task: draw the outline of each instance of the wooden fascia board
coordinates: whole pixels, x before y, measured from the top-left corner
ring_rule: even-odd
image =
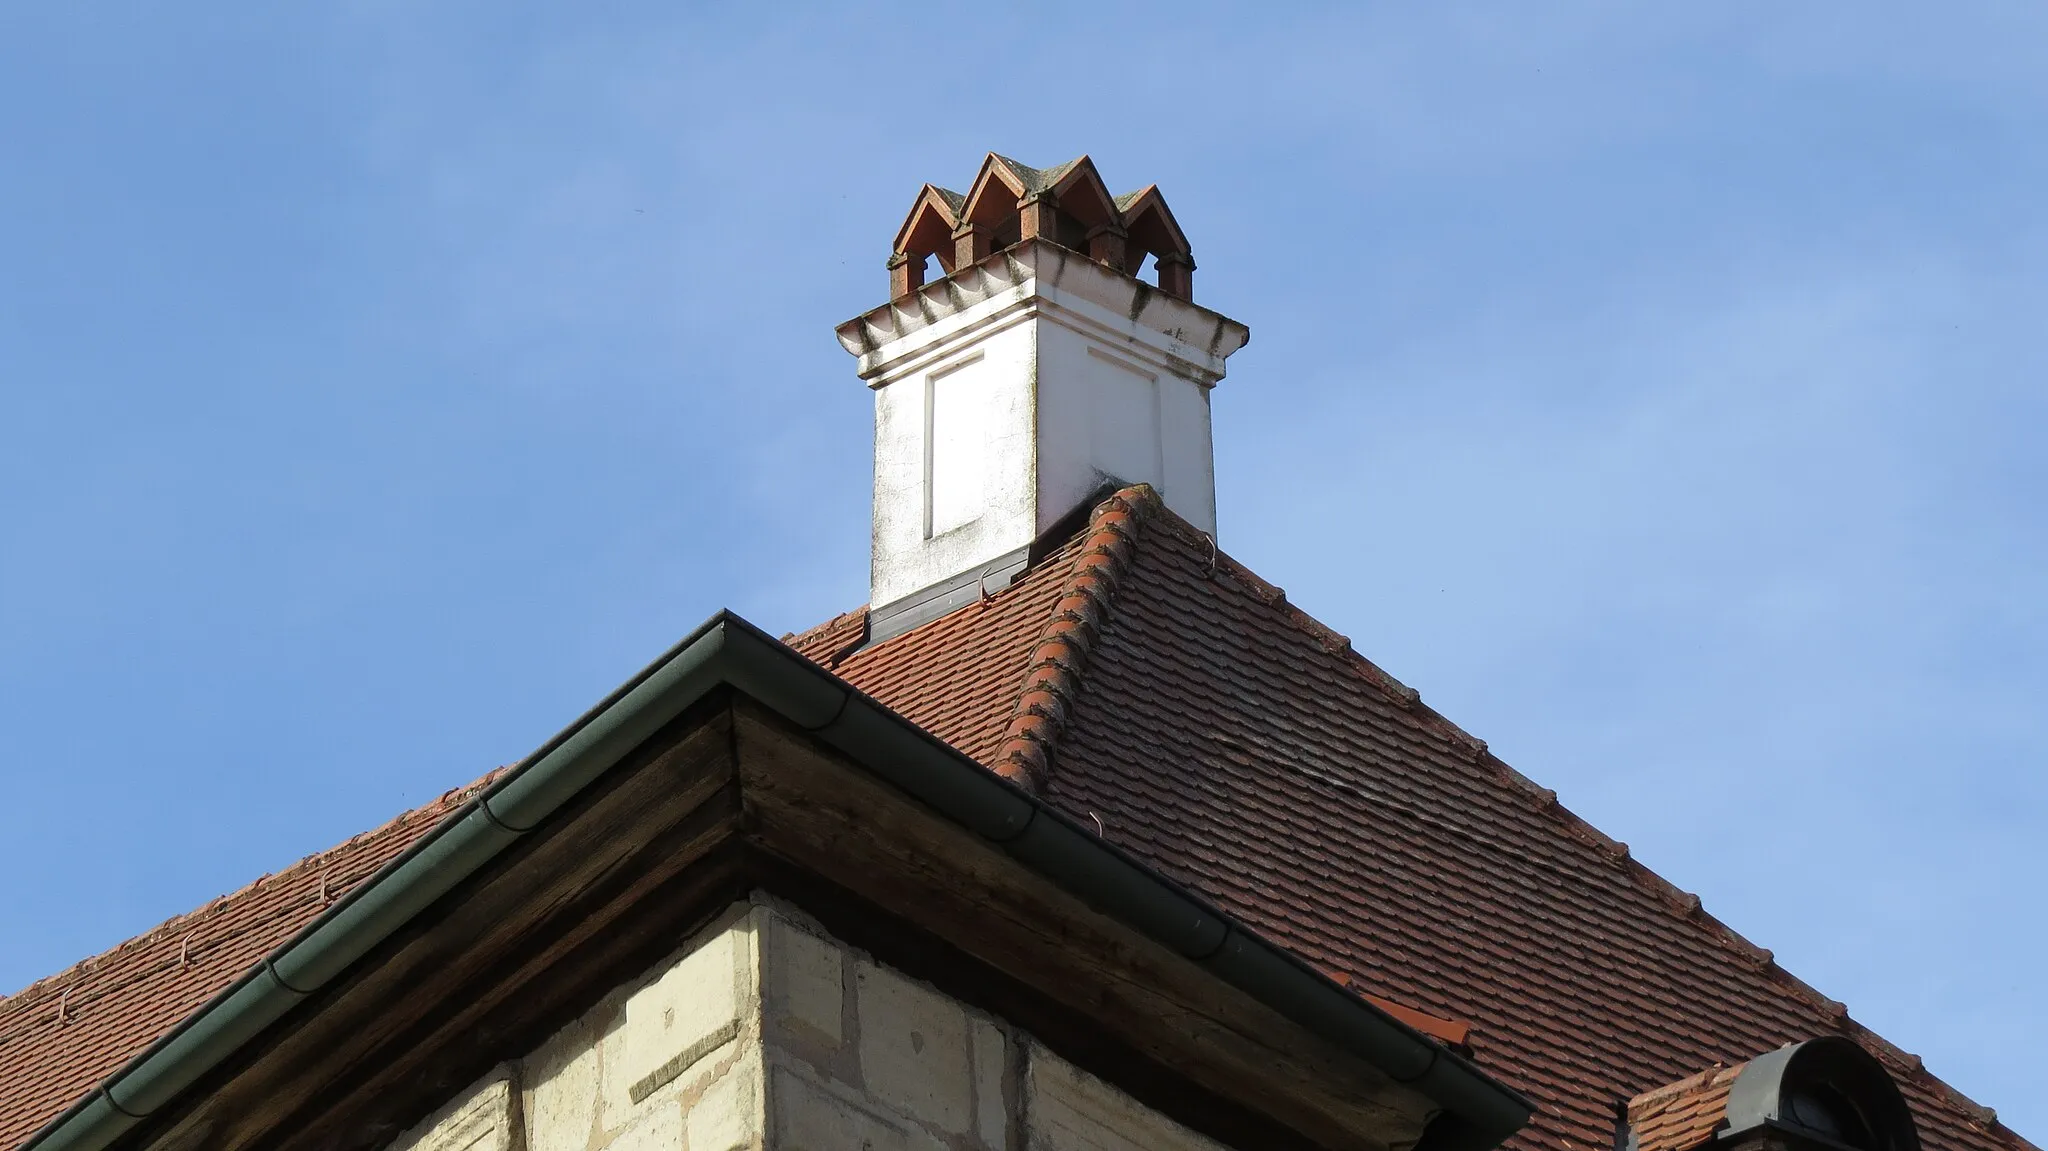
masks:
[[[132,1130],[117,1147],[170,1151],[238,1151],[260,1147],[291,1151],[374,1151],[499,1063],[523,1056],[618,986],[642,973],[746,891],[735,836],[741,810],[731,747],[730,692],[693,709],[524,843],[454,890],[334,984],[307,1000],[238,1057],[216,1069],[180,1105]]]
[[[1102,913],[968,831],[743,700],[735,709],[735,731],[748,841],[799,869],[820,875],[936,936],[1012,980],[1069,1003],[1087,1004],[1106,1035],[1186,1077],[1192,1085],[1264,1114],[1326,1147],[1377,1151],[1414,1144],[1437,1105],[1352,1053],[1344,1052],[1191,962]]]

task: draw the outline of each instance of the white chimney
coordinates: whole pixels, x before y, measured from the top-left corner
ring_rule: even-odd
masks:
[[[1214,534],[1215,506],[1209,391],[1225,374],[1225,359],[1248,341],[1247,327],[1190,302],[1193,259],[1156,188],[1112,198],[1086,157],[1052,170],[1033,170],[991,153],[967,196],[926,185],[898,237],[890,262],[893,300],[836,330],[876,397],[870,640],[892,636],[1005,586],[1025,565],[1033,541],[1106,487],[1147,481],[1180,516]],[[1149,253],[1160,271],[1157,287],[1130,276]],[[947,276],[924,285],[925,260],[935,255]]]

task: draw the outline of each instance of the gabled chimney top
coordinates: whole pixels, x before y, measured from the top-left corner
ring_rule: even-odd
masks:
[[[990,151],[965,195],[930,184],[922,186],[897,237],[889,261],[891,299],[906,297],[925,284],[928,260],[935,257],[947,276],[1027,239],[1042,239],[1080,253],[1120,274],[1135,275],[1148,255],[1154,258],[1159,289],[1166,293],[1191,302],[1194,264],[1189,244],[1155,184],[1120,196],[1112,195],[1087,155],[1049,169],[1036,169]]]

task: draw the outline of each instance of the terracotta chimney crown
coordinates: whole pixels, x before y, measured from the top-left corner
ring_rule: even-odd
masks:
[[[1085,255],[1113,271],[1134,277],[1149,254],[1154,260],[1159,290],[1192,302],[1193,255],[1185,237],[1155,184],[1121,196],[1112,195],[1087,155],[1049,169],[1035,169],[991,151],[965,195],[927,183],[918,193],[888,259],[891,299],[906,297],[925,284],[929,260],[936,259],[944,275],[951,275],[1013,245],[1032,239],[1044,240]]]

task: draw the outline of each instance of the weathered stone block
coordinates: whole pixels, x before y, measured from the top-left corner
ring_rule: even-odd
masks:
[[[680,1108],[672,1102],[646,1109],[604,1146],[604,1151],[684,1151],[682,1115]]]
[[[859,1054],[863,1079],[869,1091],[879,1100],[945,1132],[963,1134],[970,1132],[974,1123],[967,1018],[960,1005],[934,991],[872,963],[859,962],[856,971]]]
[[[1026,1089],[1029,1151],[1227,1151],[1221,1145],[1186,1129],[1033,1043],[1029,1047]]]
[[[843,980],[843,950],[836,944],[806,932],[778,913],[766,912],[762,952],[766,1004],[777,1024],[793,1024],[808,1030],[835,1048],[842,1040]]]
[[[388,1151],[511,1151],[513,1093],[508,1072],[501,1067],[393,1142]]]
[[[744,923],[712,933],[653,983],[632,994],[626,1001],[621,1060],[611,1090],[624,1086],[628,1099],[636,1104],[735,1037],[741,1029],[744,989],[751,985],[751,932]]]
[[[731,1151],[735,1149],[761,1147],[764,1124],[762,1088],[763,1067],[757,1055],[736,1063],[710,1085],[687,1111],[686,1124],[689,1151]]]
[[[595,1133],[601,1081],[596,1028],[588,1017],[563,1030],[526,1061],[527,1107],[525,1117],[526,1151],[588,1151]]]
[[[778,1065],[771,1070],[769,1082],[771,1120],[768,1145],[779,1151],[940,1151],[945,1145],[926,1132],[856,1101],[850,1089],[836,1090]]]
[[[1004,1091],[1008,1068],[1009,1041],[1002,1031],[986,1020],[973,1019],[971,1029],[977,1133],[984,1144],[991,1148],[1001,1149],[1007,1146],[1009,1108]]]

